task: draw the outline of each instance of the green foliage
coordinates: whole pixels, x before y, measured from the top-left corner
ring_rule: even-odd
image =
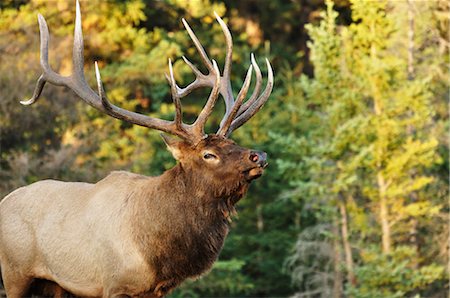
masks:
[[[361,258],[364,265],[358,267],[355,273],[357,277],[358,283],[358,287],[349,287],[346,292],[350,296],[359,298],[406,297],[411,297],[419,291],[428,288],[438,281],[444,279],[444,266],[433,263],[418,268],[414,265],[414,261],[419,257],[413,248],[406,246],[399,246],[391,253],[387,255],[383,254],[376,248],[370,248],[361,253]],[[436,286],[442,286],[442,284],[437,283]]]
[[[364,247],[380,244],[380,238],[393,240],[384,247],[384,251],[377,250],[374,254],[378,259],[372,262],[350,250],[344,253],[356,262],[355,266],[343,257],[340,246],[336,246],[335,237],[309,241],[300,234],[289,268],[300,291],[296,296],[309,297],[315,293],[327,297],[333,289],[333,283],[343,278],[339,275],[353,273],[356,278],[349,295],[353,297],[400,297],[414,293],[427,293],[444,280],[443,265],[434,263],[434,259],[423,259],[417,254],[408,256],[413,260],[407,263],[393,257],[405,250],[419,250],[417,241],[425,241],[432,247],[426,236],[416,234],[417,229],[427,226],[430,221],[438,222],[442,213],[443,197],[436,198],[430,190],[437,173],[430,170],[442,163],[437,151],[439,143],[433,131],[434,102],[437,98],[430,83],[441,60],[433,60],[436,64],[423,65],[432,44],[423,42],[423,35],[416,34],[415,69],[422,69],[413,76],[407,72],[409,66],[407,33],[408,23],[405,18],[398,19],[397,14],[405,13],[395,3],[351,1],[353,23],[346,27],[337,25],[337,14],[333,9],[333,4],[330,0],[319,24],[306,26],[310,35],[311,60],[314,66],[314,77],[298,80],[307,102],[314,105],[306,122],[321,119],[320,126],[309,126],[305,141],[302,136],[292,139],[280,134],[279,140],[289,152],[279,163],[293,189],[284,195],[298,199],[302,207],[309,207],[318,220],[318,227],[327,222],[350,230],[351,239],[340,239],[344,242],[353,242],[364,251]],[[309,263],[308,252],[316,252],[315,262]],[[429,22],[419,22],[417,32],[423,32],[421,28]],[[433,7],[429,6],[421,9],[427,14]],[[348,217],[342,214],[342,207],[348,211]],[[343,219],[350,221],[350,226],[344,226]],[[303,122],[296,122],[295,127],[303,127]],[[319,248],[327,247],[327,254]],[[372,276],[381,276],[379,281]],[[393,274],[381,274],[388,271]]]
[[[244,262],[236,259],[232,259],[228,261],[217,261],[209,274],[196,280],[186,282],[172,293],[169,297],[176,298],[216,297],[222,293],[227,293],[227,296],[232,297],[239,296],[243,294],[249,294],[254,288],[254,286],[248,277],[242,273],[244,265]]]
[[[172,119],[175,113],[165,76],[168,58],[173,59],[176,80],[183,87],[193,80],[190,68],[180,59],[183,54],[203,69],[196,50],[179,19],[185,17],[212,58],[223,66],[225,44],[220,27],[214,19],[213,10],[223,17],[231,29],[234,41],[232,84],[235,94],[239,89],[253,51],[265,74],[263,58],[268,57],[275,69],[275,88],[267,106],[244,126],[233,133],[232,138],[242,146],[267,151],[270,165],[263,177],[253,183],[247,196],[238,205],[239,217],[234,220],[222,253],[210,273],[182,285],[170,297],[340,297],[427,297],[445,295],[448,223],[446,218],[448,189],[448,89],[448,4],[443,1],[431,1],[414,4],[414,39],[413,72],[409,72],[408,1],[233,1],[132,0],[128,1],[81,1],[85,45],[85,73],[91,86],[95,86],[93,62],[98,61],[108,96],[114,104],[127,109],[165,119]],[[71,73],[71,47],[73,39],[74,4],[70,1],[8,1],[0,2],[0,194],[4,195],[16,188],[46,178],[95,182],[114,170],[127,170],[148,175],[158,175],[175,164],[157,132],[122,122],[103,115],[80,101],[64,88],[46,86],[39,102],[29,108],[19,105],[18,100],[30,95],[39,73],[39,37],[36,12],[46,17],[50,30],[50,62],[55,71],[65,74]],[[182,100],[185,122],[192,121],[206,101],[209,90],[202,90]],[[386,201],[392,246],[388,253],[381,250],[381,200]],[[208,124],[209,133],[217,129],[225,106],[219,102]],[[349,245],[353,269],[346,258],[345,244]],[[345,226],[348,233],[347,239],[342,233]]]
[[[316,297],[328,297],[332,295],[333,289],[333,259],[334,249],[331,242],[332,236],[329,232],[330,228],[329,224],[317,224],[304,229],[299,235],[294,252],[287,260],[286,267],[291,273],[292,281],[302,287],[301,295]]]

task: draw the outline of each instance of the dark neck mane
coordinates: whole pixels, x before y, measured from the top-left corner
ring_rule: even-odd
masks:
[[[224,240],[228,232],[228,222],[235,212],[234,205],[247,192],[247,183],[237,183],[233,185],[224,181],[216,183],[204,177],[200,178],[195,176],[191,170],[186,170],[179,164],[158,177],[153,177],[133,200],[136,204],[130,219],[137,225],[136,234],[134,239],[151,268],[158,268],[156,274],[158,282],[170,280],[174,286],[186,278],[197,276],[209,269],[217,258],[222,248]],[[158,287],[158,283],[151,286]]]
[[[246,193],[248,189],[248,183],[240,181],[241,182],[215,181],[206,177],[198,177],[193,171],[185,170],[181,164],[177,164],[175,167],[165,172],[161,177],[164,188],[171,189],[172,193],[176,189],[179,193],[183,193],[186,200],[190,200],[193,205],[197,206],[202,205],[216,211],[228,221],[230,221],[232,215],[235,215],[235,205]]]

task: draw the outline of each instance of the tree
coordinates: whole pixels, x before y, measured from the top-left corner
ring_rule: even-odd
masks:
[[[430,170],[441,162],[437,152],[438,140],[433,134],[433,93],[430,84],[435,74],[431,69],[436,65],[421,66],[427,70],[412,78],[408,76],[407,42],[396,42],[406,31],[399,12],[394,9],[397,4],[380,1],[368,4],[362,1],[353,1],[351,8],[354,23],[347,27],[336,27],[336,13],[331,9],[332,3],[328,2],[328,10],[319,26],[309,26],[311,57],[314,67],[314,78],[310,80],[304,79],[302,86],[308,100],[317,104],[315,112],[323,118],[323,124],[315,135],[320,138],[313,141],[319,144],[312,153],[323,167],[319,173],[313,171],[309,177],[314,178],[323,190],[319,193],[331,210],[340,209],[331,213],[331,218],[341,217],[341,238],[345,255],[343,267],[347,273],[347,293],[356,297],[371,296],[382,288],[385,296],[425,291],[442,280],[443,267],[430,259],[421,263],[415,272],[411,271],[415,279],[425,275],[426,281],[399,286],[396,280],[402,274],[402,269],[388,279],[390,284],[386,284],[386,279],[371,282],[363,277],[376,266],[389,270],[389,266],[405,266],[403,270],[418,265],[415,261],[406,262],[402,254],[410,250],[409,235],[412,221],[421,226],[430,221],[439,222],[442,203],[427,191],[436,178],[430,175]],[[366,252],[380,243],[375,240],[379,234],[381,251],[389,261],[384,263],[365,258]],[[358,237],[359,256],[354,269],[352,250],[349,241]],[[422,44],[416,56],[425,58],[429,53],[427,48],[432,44]],[[379,229],[371,229],[371,221],[379,222]],[[421,193],[420,198],[414,198],[415,191]],[[415,133],[411,135],[410,126],[414,127]],[[361,211],[370,212],[366,216]],[[337,221],[328,219],[331,224]],[[424,275],[424,271],[433,273]]]

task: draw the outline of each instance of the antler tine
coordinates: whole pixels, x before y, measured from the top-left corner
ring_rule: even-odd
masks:
[[[224,34],[226,42],[226,56],[225,60],[223,78],[228,80],[230,79],[231,67],[232,58],[233,46],[231,33],[228,28],[227,26],[219,15],[214,11],[214,14]]]
[[[227,26],[224,22],[218,15],[215,11],[214,14],[221,28],[225,37],[226,43],[226,56],[225,60],[224,71],[222,79],[223,81],[222,91],[222,95],[224,98],[226,110],[225,108],[225,114],[224,119],[229,117],[234,105],[235,101],[232,94],[232,89],[230,75],[231,70],[232,54],[233,45],[232,44],[232,37],[230,32]]]
[[[76,2],[76,16],[75,21],[74,38],[72,58],[73,64],[73,77],[77,78],[80,81],[85,81],[84,71],[83,66],[84,68],[84,46],[82,30],[80,7],[78,0]]]
[[[219,135],[225,136],[227,133],[232,122],[235,117],[245,98],[248,92],[250,85],[252,73],[252,69],[253,67],[254,66],[250,65],[245,79],[242,87],[233,106],[233,107],[228,115],[227,115],[222,119],[220,127],[217,133]]]
[[[74,33],[74,39],[72,56],[73,68],[73,73],[70,77],[69,81],[67,85],[70,88],[81,98],[86,102],[92,106],[97,107],[99,102],[97,94],[90,88],[85,79],[84,70],[84,45],[82,29],[81,11],[80,8],[79,0],[76,0],[76,13]],[[104,100],[108,101],[105,94],[103,99],[101,95],[100,98],[102,101],[102,106],[105,107]],[[108,102],[109,106],[112,105]]]
[[[20,102],[23,105],[30,105],[37,101],[41,94],[46,82],[49,82],[56,85],[63,85],[68,83],[68,77],[64,77],[54,72],[50,66],[48,60],[49,31],[47,24],[44,17],[40,14],[38,14],[38,20],[40,32],[40,62],[43,69],[43,74],[39,78],[36,84],[35,89],[31,98]]]
[[[184,61],[191,69],[196,76],[204,76],[198,68],[193,64],[184,56],[182,56],[182,58]]]
[[[203,75],[198,68],[194,65],[184,56],[182,56],[182,57],[185,62],[191,69],[195,75],[196,77],[194,81],[187,86],[183,88],[177,88],[178,93],[180,97],[182,97],[186,96],[192,92],[194,90],[198,88],[205,87],[213,87],[215,82],[211,80],[211,79],[213,75],[215,76],[214,72],[207,76]],[[220,76],[220,71],[219,74]]]
[[[27,100],[23,100],[19,102],[23,105],[30,105],[34,103],[40,96],[42,92],[46,82],[44,75],[43,73],[38,79],[36,84],[35,89],[31,98]]]
[[[200,42],[191,28],[184,18],[182,18],[182,22],[198,51],[203,62],[210,72],[213,72],[214,70],[213,66],[209,58]]]
[[[175,106],[175,117],[174,121],[177,128],[178,129],[183,130],[182,125],[182,115],[181,104],[179,95],[177,91],[177,87],[176,82],[174,76],[172,63],[170,57],[169,60],[169,68],[170,78],[168,78],[171,87],[171,91],[173,102]]]
[[[268,81],[265,89],[255,102],[245,111],[235,119],[233,121],[230,128],[224,137],[227,137],[230,133],[238,128],[246,122],[255,114],[259,111],[268,99],[272,91],[274,82],[273,75],[273,71],[270,62],[266,57],[266,61],[268,72]]]
[[[251,97],[241,106],[237,114],[238,116],[248,109],[255,101],[258,97],[260,93],[262,84],[262,75],[259,67],[254,57],[253,52],[251,55],[251,62],[255,70],[256,76],[256,81],[255,88],[253,92]]]
[[[100,71],[99,70],[97,61],[95,61],[95,71],[97,83],[98,91],[98,93],[101,99],[103,107],[107,110],[109,111],[113,110],[112,106],[108,100],[105,94],[104,88],[101,79]]]
[[[200,113],[193,125],[194,128],[199,135],[204,135],[204,128],[205,124],[213,109],[218,98],[220,90],[221,79],[219,70],[216,61],[212,60],[214,70],[216,75],[215,78],[215,83],[207,102]]]

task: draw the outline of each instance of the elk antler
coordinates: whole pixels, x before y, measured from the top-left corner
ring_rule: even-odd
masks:
[[[226,42],[226,56],[223,74],[220,78],[220,93],[224,98],[226,110],[217,134],[227,137],[235,130],[246,122],[262,107],[269,97],[273,87],[273,72],[269,62],[266,58],[268,73],[268,81],[264,92],[260,94],[262,82],[262,77],[260,69],[252,53],[251,55],[251,63],[242,87],[235,100],[233,97],[230,77],[232,57],[232,39],[230,31],[222,19],[214,12],[216,18],[225,36]],[[182,21],[187,31],[199,53],[202,61],[208,70],[208,74],[206,76],[194,66],[184,55],[183,59],[192,70],[196,77],[194,81],[184,88],[176,87],[177,93],[180,97],[185,96],[195,89],[206,86],[213,87],[215,78],[217,74],[214,69],[207,54],[193,31],[183,17]],[[245,98],[249,89],[251,76],[253,67],[256,73],[256,81],[255,88],[251,97],[244,103]]]
[[[232,45],[231,34],[221,18],[215,14],[218,21],[225,35],[227,43],[227,51],[224,72],[222,77],[215,61],[210,61],[205,51],[185,20],[182,21],[199,52],[202,59],[209,71],[208,75],[204,75],[191,63],[184,56],[183,58],[196,76],[196,80],[184,88],[178,88],[174,78],[172,64],[169,58],[169,71],[170,75],[166,77],[171,87],[172,96],[175,107],[175,120],[169,121],[147,116],[120,108],[110,103],[105,94],[97,62],[94,62],[98,88],[98,94],[92,90],[86,82],[83,69],[84,61],[84,49],[81,22],[80,5],[76,0],[76,14],[73,51],[73,74],[69,76],[62,76],[53,71],[48,62],[48,53],[49,33],[47,24],[44,17],[39,14],[38,19],[40,31],[40,60],[43,71],[37,82],[33,95],[29,100],[20,102],[24,105],[33,104],[40,96],[46,82],[56,85],[69,87],[84,101],[95,108],[115,118],[146,127],[176,135],[195,144],[205,137],[204,128],[207,119],[210,115],[220,93],[224,98],[226,106],[226,111],[221,123],[218,134],[226,137],[256,113],[268,99],[273,85],[273,75],[270,64],[266,59],[269,75],[267,86],[263,93],[258,97],[261,85],[261,72],[252,55],[252,64],[249,68],[243,86],[236,99],[233,99],[230,80]],[[195,122],[190,125],[183,123],[180,98],[185,96],[195,89],[207,86],[213,88],[206,103]],[[255,90],[250,99],[242,106],[250,85],[252,68],[255,68],[257,80]]]

